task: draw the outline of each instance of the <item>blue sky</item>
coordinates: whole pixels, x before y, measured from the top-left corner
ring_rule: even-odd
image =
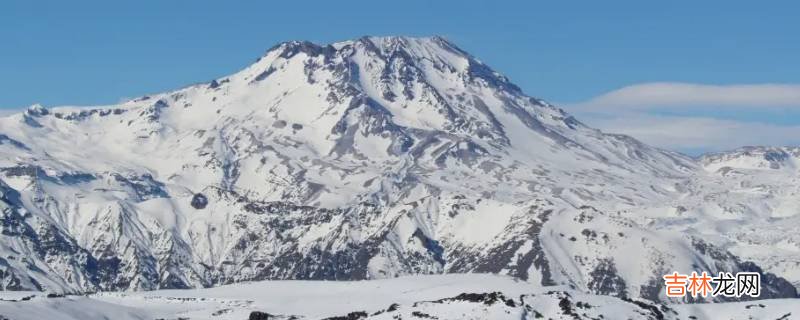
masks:
[[[121,99],[171,89],[229,74],[248,64],[277,42],[299,39],[325,43],[368,35],[443,35],[508,77],[530,94],[562,105],[588,123],[609,131],[629,133],[649,143],[690,153],[718,150],[748,144],[800,144],[800,83],[799,4],[788,1],[757,2],[753,1],[547,1],[206,1],[6,1],[0,8],[0,108],[18,109],[37,102],[46,106],[117,103]]]

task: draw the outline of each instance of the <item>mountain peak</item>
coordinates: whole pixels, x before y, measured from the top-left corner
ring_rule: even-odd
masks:
[[[626,136],[609,135],[587,127],[559,109],[524,94],[507,79],[440,37],[366,37],[322,46],[308,41],[287,41],[273,48],[261,60],[228,77],[114,105],[89,108],[31,108],[26,114],[0,119],[0,251],[5,277],[19,289],[80,291],[202,287],[231,282],[267,279],[358,279],[394,277],[405,274],[450,272],[501,273],[542,284],[576,285],[581,290],[637,297],[641,288],[650,288],[658,270],[688,270],[700,255],[690,248],[710,252],[682,237],[663,237],[640,226],[624,211],[659,210],[679,202],[690,210],[707,195],[685,191],[710,189],[694,160],[653,148]],[[721,271],[736,271],[738,259],[722,254],[712,254],[703,265],[728,266]],[[640,240],[649,244],[646,251],[635,251],[646,263],[630,265],[631,244]]]
[[[414,37],[412,36],[365,36],[358,39],[357,41],[368,41],[378,46],[386,48],[390,48],[414,46],[421,46],[447,48],[455,48],[456,46],[445,38],[437,35],[435,36]]]
[[[28,107],[25,111],[27,115],[31,115],[35,116],[40,115],[44,115],[48,114],[48,109],[43,106],[40,104],[36,103]]]
[[[300,41],[296,40],[283,42],[269,49],[265,55],[260,60],[277,51],[279,57],[288,58],[302,52],[309,56],[325,55],[331,57],[338,54],[347,56],[359,52],[367,52],[378,55],[385,59],[390,59],[397,56],[403,56],[412,60],[429,60],[457,67],[459,69],[465,69],[471,66],[481,70],[489,68],[469,54],[441,36],[420,37],[398,36],[363,36],[356,39],[336,42],[328,44],[320,44],[308,41]]]

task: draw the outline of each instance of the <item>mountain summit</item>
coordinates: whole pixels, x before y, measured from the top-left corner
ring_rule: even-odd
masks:
[[[765,297],[793,297],[797,290],[787,281],[726,250],[718,230],[698,227],[704,219],[741,218],[743,224],[756,224],[751,211],[734,206],[714,211],[702,201],[706,184],[720,178],[689,157],[648,146],[628,136],[607,134],[586,126],[562,110],[525,94],[507,79],[443,38],[368,37],[326,45],[294,41],[276,45],[255,63],[230,76],[173,91],[135,99],[118,105],[86,108],[36,106],[0,121],[0,209],[2,213],[0,260],[7,288],[59,291],[125,290],[201,287],[258,279],[316,279],[347,280],[384,278],[407,274],[474,272],[507,274],[538,285],[568,285],[593,293],[662,300],[661,275],[670,270],[691,271],[702,265],[709,272],[750,270],[764,273]],[[787,264],[758,256],[777,272]],[[750,204],[774,204],[768,199],[748,199]]]

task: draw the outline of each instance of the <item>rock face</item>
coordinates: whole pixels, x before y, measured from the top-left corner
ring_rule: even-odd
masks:
[[[195,208],[196,209],[204,209],[208,204],[208,200],[203,194],[199,193],[193,196],[191,202],[191,206]]]
[[[800,271],[783,260],[798,250],[772,256],[736,250],[748,239],[729,237],[717,221],[735,221],[739,228],[767,228],[775,216],[795,215],[786,204],[795,198],[764,198],[753,192],[743,199],[720,187],[742,177],[708,169],[711,158],[700,161],[642,144],[631,137],[603,133],[584,125],[564,111],[524,93],[504,77],[443,38],[367,37],[323,46],[307,42],[289,42],[276,45],[252,65],[228,77],[166,93],[139,98],[115,106],[88,108],[34,106],[24,113],[0,119],[0,210],[2,217],[0,268],[7,288],[59,291],[132,290],[201,287],[260,279],[369,279],[421,273],[484,272],[507,274],[541,285],[565,284],[592,293],[663,300],[660,276],[669,271],[738,271],[753,258],[766,272],[776,272],[768,286],[775,297],[797,295],[781,276],[798,282]],[[771,154],[769,163],[785,161]]]

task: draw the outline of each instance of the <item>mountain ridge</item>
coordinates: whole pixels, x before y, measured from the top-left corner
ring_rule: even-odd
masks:
[[[742,200],[706,184],[732,178],[704,173],[699,163],[686,156],[648,146],[629,136],[602,133],[585,125],[561,109],[523,93],[506,78],[442,38],[362,38],[323,46],[305,42],[288,42],[275,46],[255,63],[227,77],[110,106],[90,108],[45,108],[38,106],[0,121],[0,182],[4,243],[0,257],[11,288],[62,291],[126,290],[201,287],[262,279],[314,279],[347,280],[387,278],[411,274],[478,272],[508,274],[538,285],[569,285],[591,293],[662,300],[660,272],[708,266],[710,272],[758,269],[765,274],[765,297],[796,297],[790,282],[766,271],[792,275],[799,270],[780,257],[745,254],[769,265],[767,271],[726,250],[748,241],[725,238],[725,233],[699,224],[728,216],[752,227],[774,214],[758,208],[772,206],[775,199],[753,196]],[[708,208],[707,196],[720,197],[722,205]],[[790,220],[798,217],[785,209],[779,215]],[[643,257],[637,261],[625,260],[632,252]]]
[[[394,43],[400,43],[415,40],[434,41],[443,44],[481,64],[482,62],[445,37],[440,35],[420,36],[397,36],[391,35],[381,36],[365,35],[352,40],[345,40],[322,44],[304,40],[286,40],[275,45],[266,50],[264,54],[256,59],[255,63],[259,62],[271,52],[283,48],[302,48],[298,50],[320,51],[343,46],[361,41],[386,41]],[[81,106],[75,105],[66,105],[47,107],[39,103],[35,103],[14,113],[5,114],[1,117],[13,116],[19,113],[28,113],[39,114],[51,109],[75,111],[98,109],[124,104],[124,102],[115,104],[85,105]],[[157,96],[161,94],[178,91],[198,86],[206,86],[214,87],[219,86],[220,82],[225,82],[229,76],[224,76],[208,81],[193,83],[176,89],[160,92],[156,92],[125,100],[131,102],[149,100],[153,96]],[[751,146],[743,146],[729,150],[711,151],[694,156],[685,155],[677,151],[659,148],[666,152],[680,154],[688,158],[699,159],[717,154],[733,153],[750,148],[796,148],[800,147],[791,145],[781,146],[753,145]],[[522,94],[522,89],[514,85],[505,76],[499,75],[509,84]],[[605,134],[624,136],[635,139],[636,138],[626,134],[612,133]],[[533,97],[531,98],[546,104],[544,100]],[[570,121],[579,121],[571,116]],[[555,107],[561,111],[565,110]]]

